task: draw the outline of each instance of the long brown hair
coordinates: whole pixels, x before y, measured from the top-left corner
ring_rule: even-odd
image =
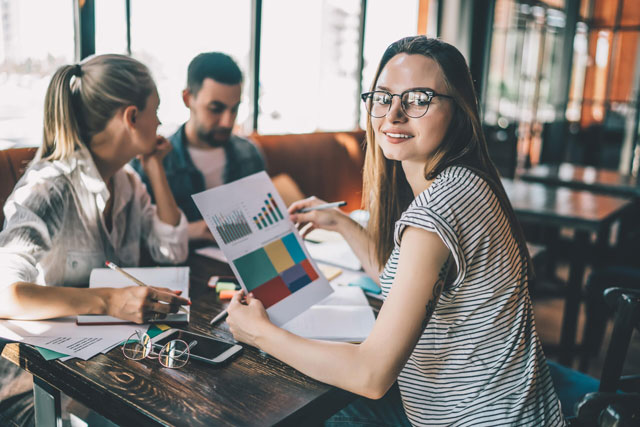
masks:
[[[59,160],[67,158],[82,144],[88,145],[93,136],[103,130],[119,108],[133,104],[143,111],[147,99],[155,89],[155,85],[147,67],[135,59],[122,55],[110,54],[95,56],[79,64],[62,66],[54,73],[45,95],[43,141],[36,155],[35,160]]]
[[[446,168],[454,165],[467,167],[485,180],[494,191],[509,221],[511,230],[519,246],[521,256],[531,277],[533,273],[532,266],[524,235],[501,183],[499,175],[489,156],[480,120],[477,99],[469,69],[463,56],[455,47],[443,41],[422,36],[413,36],[401,39],[391,44],[383,54],[372,84],[372,91],[376,87],[379,76],[382,70],[393,57],[401,53],[423,55],[435,61],[441,69],[448,95],[453,98],[453,115],[448,129],[442,141],[425,168],[424,173],[425,179],[432,180]],[[393,250],[394,243],[393,236],[395,223],[414,198],[413,194],[405,175],[401,162],[387,159],[376,142],[369,115],[367,119],[367,145],[365,159],[363,182],[363,195],[365,207],[370,213],[368,230],[376,247],[376,260],[380,266],[384,265]]]

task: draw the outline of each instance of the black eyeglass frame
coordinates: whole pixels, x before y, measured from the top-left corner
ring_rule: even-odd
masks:
[[[453,99],[452,96],[436,93],[435,91],[419,89],[408,89],[399,94],[394,94],[387,91],[381,90],[366,92],[361,94],[362,101],[367,105],[368,99],[371,96],[376,93],[383,93],[388,95],[392,98],[388,105],[388,108],[385,114],[381,116],[376,116],[371,113],[371,108],[365,107],[366,110],[371,117],[378,118],[384,118],[389,112],[393,102],[393,97],[396,96],[400,98],[400,105],[403,112],[408,118],[420,118],[427,114],[428,111],[433,98],[439,97]],[[425,112],[418,116],[413,116],[407,113],[402,98],[405,94],[411,92],[417,92],[425,94],[428,97]]]

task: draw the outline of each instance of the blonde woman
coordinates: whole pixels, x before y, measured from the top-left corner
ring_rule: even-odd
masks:
[[[161,317],[190,302],[166,289],[137,287],[86,289],[91,270],[110,260],[123,266],[135,266],[139,264],[141,246],[145,244],[155,262],[176,264],[185,260],[188,252],[186,219],[176,205],[168,185],[162,161],[172,145],[157,134],[159,99],[155,84],[146,66],[131,58],[120,55],[100,55],[78,64],[63,66],[53,76],[45,96],[43,144],[4,206],[6,221],[0,236],[0,319],[43,319],[82,314],[106,314],[137,323]],[[156,195],[156,205],[152,204],[146,188],[127,163],[135,157],[139,157]]]
[[[289,210],[293,221],[340,232],[358,255],[368,273],[380,282],[385,300],[370,336],[361,344],[315,341],[299,337],[273,325],[260,302],[249,294],[244,305],[239,295],[229,304],[227,320],[235,339],[258,347],[313,378],[368,398],[358,400],[330,419],[328,425],[386,426],[413,425],[525,425],[556,426],[564,423],[542,349],[535,330],[531,302],[527,290],[530,262],[524,239],[488,154],[480,125],[477,103],[469,70],[458,49],[439,40],[419,36],[402,39],[386,48],[370,91],[362,95],[370,117],[368,121],[364,193],[371,216],[368,231],[337,210],[296,213],[299,209],[322,202],[314,198],[294,203]]]

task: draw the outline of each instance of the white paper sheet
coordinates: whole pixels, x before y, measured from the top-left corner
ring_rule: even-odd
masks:
[[[196,249],[195,252],[200,255],[216,260],[223,262],[228,263],[228,260],[223,251],[217,246],[208,246]]]
[[[263,302],[273,323],[282,325],[331,293],[332,289],[310,256],[294,225],[290,220],[284,203],[266,173],[261,172],[227,184],[199,193],[192,196],[198,208],[244,290],[252,293]]]
[[[330,240],[319,243],[314,243],[309,241],[305,242],[308,250],[314,260],[323,262],[354,270],[358,270],[362,269],[362,265],[360,261],[344,239],[339,240]]]
[[[371,331],[375,322],[375,317],[361,288],[336,285],[332,284],[334,293],[282,326],[286,330],[306,338],[350,342],[359,342],[364,341]]]
[[[189,267],[145,267],[143,268],[123,268],[125,271],[141,281],[151,286],[164,287],[174,290],[182,291],[181,297],[189,299]],[[102,288],[106,287],[119,288],[137,285],[130,280],[130,279],[118,272],[108,268],[101,268],[97,269],[93,269],[90,276],[90,288]],[[79,315],[77,318],[79,324],[88,324],[127,323],[121,319],[104,315]],[[189,313],[178,312],[169,314],[164,318],[157,321],[162,323],[183,322],[188,322],[189,318]],[[190,306],[182,306],[186,311],[190,313]]]
[[[76,317],[63,318],[44,321],[5,320],[0,321],[0,337],[13,341],[26,343],[69,355],[69,358],[78,358],[86,360],[125,340],[137,330],[146,330],[146,327],[139,325],[80,326],[76,325]]]

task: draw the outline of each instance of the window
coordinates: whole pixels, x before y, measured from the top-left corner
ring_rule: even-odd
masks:
[[[258,133],[303,133],[317,131],[329,131],[350,130],[356,126],[359,108],[358,85],[358,66],[361,0],[264,0],[262,18],[259,113]]]
[[[248,89],[251,30],[251,0],[225,1],[191,0],[187,2],[178,2],[171,0],[131,0],[131,55],[147,65],[151,70],[157,85],[161,101],[158,113],[162,124],[158,132],[167,136],[174,132],[190,115],[182,100],[182,91],[186,86],[188,63],[199,53],[211,51],[221,51],[231,56],[238,64],[244,74],[243,96],[236,123],[240,124],[249,119],[250,106],[247,95]],[[100,27],[96,25],[98,32]]]
[[[74,54],[73,2],[66,0],[0,0],[0,149],[22,146],[40,146],[42,137],[44,96],[51,77],[58,67],[73,62]]]
[[[364,92],[370,89],[378,65],[383,53],[390,44],[404,37],[416,35],[418,27],[418,0],[397,0],[393,2],[393,7],[389,7],[389,3],[381,1],[367,2],[363,58],[364,64],[362,78],[362,91]],[[360,126],[365,129],[366,123],[366,110],[361,108]]]

